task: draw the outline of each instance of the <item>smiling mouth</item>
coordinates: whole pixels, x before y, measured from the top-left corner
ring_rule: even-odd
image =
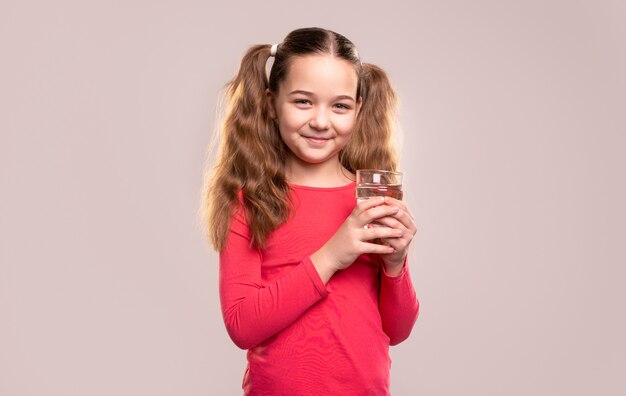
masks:
[[[305,136],[305,139],[310,142],[314,144],[322,144],[331,139],[327,138],[323,138],[311,137]]]

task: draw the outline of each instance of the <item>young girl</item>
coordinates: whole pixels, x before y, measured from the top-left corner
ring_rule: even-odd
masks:
[[[391,138],[397,99],[384,72],[375,66],[361,62],[354,44],[338,33],[318,28],[293,30],[279,45],[258,45],[249,49],[227,91],[227,113],[222,123],[219,156],[205,188],[205,212],[210,240],[220,255],[220,295],[223,318],[229,335],[237,346],[247,350],[248,366],[243,379],[244,395],[389,395],[390,347],[408,338],[418,314],[418,304],[407,266],[407,250],[417,228],[404,202],[390,198],[372,198],[357,204],[355,197],[355,170],[364,168],[396,169],[397,161]],[[275,57],[268,78],[265,74],[268,57]],[[374,220],[380,225],[368,227]]]

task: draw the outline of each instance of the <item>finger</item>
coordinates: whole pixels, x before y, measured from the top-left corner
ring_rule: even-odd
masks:
[[[401,210],[400,210],[391,216],[403,225],[403,227],[410,231],[414,233],[416,232],[417,228],[414,218],[408,212]]]
[[[396,204],[394,205],[404,204],[404,201],[394,198],[390,196],[386,197],[385,201],[390,204]]]
[[[394,253],[395,249],[391,246],[383,244],[363,242],[362,249],[363,253],[377,254],[384,255]]]
[[[385,204],[393,206],[399,206],[402,211],[406,212],[409,216],[409,217],[413,218],[413,216],[408,207],[406,203],[406,202],[389,197],[387,197],[386,201],[385,199]]]
[[[393,248],[393,253],[395,253],[400,251],[404,248],[394,240],[392,239],[382,239],[378,241],[380,241],[380,244]]]
[[[379,243],[392,247],[394,250],[394,255],[401,255],[405,256],[409,247],[411,243],[411,238],[407,239],[403,238],[389,238],[387,239],[381,239]]]
[[[398,219],[394,216],[388,216],[376,220],[376,223],[380,224],[389,228],[397,229],[402,230],[407,230],[407,227]]]
[[[385,200],[385,197],[370,197],[372,198],[365,199],[361,201],[357,204],[356,208],[359,214],[360,213],[366,211],[374,207],[384,204]]]
[[[392,216],[397,213],[400,209],[398,207],[386,205],[378,205],[367,210],[363,212],[359,215],[360,220],[365,224],[371,223],[373,221],[386,217]]]
[[[361,240],[366,241],[370,241],[375,239],[396,238],[402,236],[402,230],[392,228],[378,225],[373,225],[363,230],[362,236],[363,236]]]
[[[401,207],[403,209],[408,210],[408,208],[405,201],[399,200],[395,198],[390,197],[386,197],[385,202],[385,204],[395,206]]]

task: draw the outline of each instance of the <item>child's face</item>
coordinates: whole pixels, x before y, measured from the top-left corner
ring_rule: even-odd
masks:
[[[324,55],[311,55],[295,58],[284,81],[279,86],[279,91],[275,97],[269,93],[271,114],[277,120],[281,136],[293,155],[289,160],[307,164],[326,164],[330,161],[338,161],[338,153],[348,143],[360,106],[360,99],[356,97],[358,77],[353,66],[347,61]]]

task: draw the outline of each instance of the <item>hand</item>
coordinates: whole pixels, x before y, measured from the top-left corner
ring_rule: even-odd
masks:
[[[393,237],[388,237],[383,239],[383,243],[393,248],[394,252],[381,254],[382,259],[387,273],[392,276],[399,275],[402,269],[408,253],[409,246],[413,238],[417,231],[417,228],[413,217],[404,202],[389,197],[386,201],[386,205],[399,208],[393,215],[377,220],[377,222],[391,229],[399,231],[399,236]]]
[[[380,222],[384,219],[388,219],[387,222],[391,222],[392,217],[402,208],[398,205],[389,205],[392,199],[387,197],[378,197],[368,199],[358,203],[350,215],[331,238],[317,251],[310,256],[310,258],[325,284],[335,272],[349,267],[359,255],[369,253],[386,256],[395,253],[395,247],[391,244],[380,244],[372,242],[377,239],[388,240],[393,240],[395,245],[400,245],[396,241],[402,237],[403,229],[384,226],[366,227],[374,221]],[[392,200],[396,203],[401,201]]]

